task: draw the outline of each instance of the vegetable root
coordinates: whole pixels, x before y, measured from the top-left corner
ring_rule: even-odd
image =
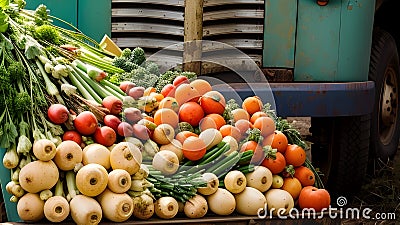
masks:
[[[44,206],[44,214],[46,218],[47,219],[52,222],[61,222],[65,220],[68,216],[70,212],[70,209],[68,201],[63,197],[61,196],[53,196],[45,201]]]
[[[108,174],[106,169],[102,166],[98,164],[93,163],[84,166],[77,172],[76,177],[76,185],[80,193],[90,197],[96,196],[103,192],[106,188],[108,183]]]
[[[74,169],[74,168],[76,164],[81,162],[82,161],[82,157],[83,155],[81,147],[75,142],[70,140],[66,140],[61,143],[61,144],[57,146],[54,161],[59,169],[66,171]]]
[[[121,169],[116,169],[111,171],[110,171],[108,175],[108,185],[107,185],[110,190],[116,193],[123,193],[127,191],[128,191],[131,186],[131,178],[130,174],[126,171]]]
[[[115,193],[109,190],[109,189],[105,189],[97,198],[97,199],[100,204],[103,211],[103,213],[104,217],[114,222],[123,222],[129,219],[133,212],[134,207],[133,204],[133,200],[128,194],[124,193]]]
[[[77,196],[73,198],[70,202],[70,206],[71,216],[74,221],[77,225],[95,225],[99,224],[102,218],[102,210],[100,204],[94,199],[90,197],[83,195],[77,195]]]
[[[39,140],[34,142],[33,145],[32,150],[36,158],[43,161],[48,161],[52,159],[56,154],[56,148],[55,144],[51,141],[47,139],[41,139]]]
[[[17,207],[17,211],[19,216],[23,221],[32,222],[36,222],[44,218],[44,201],[40,199],[39,194],[33,193],[27,193],[18,200]]]

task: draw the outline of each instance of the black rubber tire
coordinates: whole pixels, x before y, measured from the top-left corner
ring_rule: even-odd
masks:
[[[396,154],[399,142],[400,132],[400,114],[399,99],[400,77],[400,73],[399,58],[394,38],[387,32],[378,28],[374,31],[371,54],[369,79],[375,82],[375,104],[371,119],[370,159],[379,158],[385,161],[392,157]],[[383,112],[382,109],[387,110],[387,112]],[[390,102],[387,104],[382,102]],[[387,94],[384,94],[385,89]]]
[[[363,116],[334,117],[330,118],[312,118],[312,127],[311,129],[312,135],[322,141],[312,146],[312,161],[316,163],[321,169],[324,174],[324,181],[327,185],[328,190],[335,196],[351,196],[359,191],[364,180],[368,165],[370,129],[370,114]]]

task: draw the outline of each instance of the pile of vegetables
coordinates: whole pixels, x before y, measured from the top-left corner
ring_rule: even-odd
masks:
[[[69,30],[53,25],[50,20],[59,19],[49,15],[44,5],[40,5],[36,10],[25,10],[23,1],[0,2],[0,58],[0,148],[6,150],[2,164],[11,171],[11,180],[7,185],[6,191],[12,195],[10,201],[17,202],[17,213],[23,221],[35,222],[46,219],[52,222],[60,222],[71,219],[78,224],[98,224],[103,218],[115,222],[122,222],[134,217],[143,220],[152,218],[171,219],[181,214],[191,218],[200,218],[210,213],[221,215],[239,214],[256,216],[262,210],[287,213],[294,207],[313,208],[318,211],[330,205],[330,198],[305,152],[307,147],[296,130],[284,119],[277,117],[271,109],[256,96],[248,96],[240,105],[232,99],[228,100],[209,83],[190,72],[170,71],[160,75],[157,64],[146,61],[144,51],[140,47],[123,50],[121,56],[114,56],[100,48],[99,44],[73,27]]]

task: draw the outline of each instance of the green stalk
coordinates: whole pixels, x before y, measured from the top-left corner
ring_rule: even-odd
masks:
[[[69,74],[69,78],[74,86],[77,87],[80,92],[85,99],[95,101],[99,103],[103,102],[102,101],[101,99],[88,84],[81,79],[79,75],[78,76],[74,70],[70,70],[72,71]]]
[[[215,164],[211,167],[206,170],[206,172],[214,173],[214,171],[218,168],[219,168],[227,162],[229,162],[239,154],[237,151],[235,151],[233,152],[223,159],[219,161],[219,162]],[[232,167],[234,165],[233,163]]]
[[[112,95],[112,94],[103,88],[100,84],[93,80],[86,74],[73,64],[71,64],[71,65],[80,77],[84,79],[86,83],[88,83],[98,95],[102,98],[104,98],[108,96]]]
[[[60,95],[58,90],[54,83],[52,83],[50,79],[44,69],[42,65],[38,59],[35,60],[35,61],[40,71],[42,76],[43,76],[45,83],[47,92],[52,96],[55,96],[59,102],[60,103],[65,105],[65,104],[61,96]]]
[[[122,100],[124,96],[125,95],[121,95],[121,94],[110,87],[108,86],[103,86],[103,88],[109,92],[116,97],[117,97]]]
[[[71,200],[72,199],[78,194],[78,191],[76,185],[76,176],[74,172],[72,171],[67,171],[66,174],[66,180],[67,184],[68,194]]]
[[[116,85],[107,80],[103,79],[100,83],[111,88],[120,94],[120,95],[125,96],[126,96],[125,92],[124,92]]]

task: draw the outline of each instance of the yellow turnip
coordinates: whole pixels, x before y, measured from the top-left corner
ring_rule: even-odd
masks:
[[[32,193],[36,193],[47,189],[51,189],[57,182],[59,178],[59,173],[58,169],[56,165],[52,160],[46,161],[36,160],[38,161],[33,161],[24,166],[20,171],[19,176],[19,181],[22,188],[28,192]]]

